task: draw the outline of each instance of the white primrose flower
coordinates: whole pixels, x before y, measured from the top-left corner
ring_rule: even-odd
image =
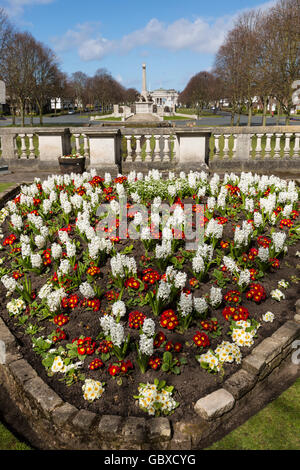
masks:
[[[222,364],[225,363],[233,363],[234,361],[238,364],[242,363],[241,362],[242,357],[241,352],[237,344],[231,343],[227,341],[223,341],[215,350],[214,353],[218,356],[219,360]]]
[[[85,379],[84,385],[82,386],[83,394],[83,398],[88,401],[92,402],[97,399],[101,398],[104,392],[104,387],[102,383],[98,381],[96,381],[92,379]]]
[[[51,370],[52,373],[59,373],[57,372],[65,373],[66,371],[66,367],[61,357],[60,356],[56,356],[54,359],[53,363],[50,370]]]
[[[276,300],[279,301],[284,300],[285,298],[285,294],[281,291],[279,289],[275,289],[270,292],[271,297]]]
[[[289,287],[289,285],[290,285],[288,281],[286,281],[283,279],[281,279],[278,283],[278,287],[282,288],[286,288],[285,289]]]
[[[270,311],[266,312],[266,313],[262,315],[262,320],[265,322],[273,322],[275,317],[275,315],[271,312]]]
[[[6,307],[10,315],[17,315],[21,313],[26,307],[26,305],[23,299],[21,298],[17,298],[19,299],[13,299],[9,302],[7,303]]]

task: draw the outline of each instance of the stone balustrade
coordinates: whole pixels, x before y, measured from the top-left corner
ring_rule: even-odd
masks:
[[[58,170],[58,157],[75,152],[87,158],[86,168],[92,167],[104,171],[110,171],[114,173],[125,172],[135,169],[147,171],[151,168],[170,170],[209,169],[213,171],[264,171],[300,173],[300,126],[294,126],[193,128],[183,127],[161,128],[94,127],[54,128],[0,128],[0,148],[2,160],[12,170],[17,168],[29,171],[35,169]]]

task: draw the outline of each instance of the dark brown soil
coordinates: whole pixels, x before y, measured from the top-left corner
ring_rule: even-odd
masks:
[[[104,414],[116,414],[124,416],[145,416],[144,412],[139,409],[133,397],[137,392],[138,383],[153,382],[155,378],[165,379],[169,385],[173,385],[176,391],[174,397],[180,404],[170,419],[178,420],[184,417],[188,419],[194,415],[193,406],[199,398],[217,389],[227,377],[239,369],[240,365],[225,364],[223,377],[209,373],[202,369],[194,356],[205,351],[198,351],[193,344],[192,339],[197,330],[201,330],[200,321],[194,322],[185,334],[170,332],[160,327],[158,318],[153,318],[157,324],[157,331],[164,331],[168,340],[181,342],[183,346],[182,352],[175,356],[180,357],[185,356],[187,360],[187,365],[181,367],[181,375],[167,374],[161,371],[148,370],[145,374],[141,374],[135,359],[136,351],[132,350],[126,358],[131,360],[134,365],[134,371],[128,376],[122,378],[122,385],[118,385],[117,380],[112,378],[107,371],[107,366],[116,358],[111,358],[105,365],[105,370],[90,371],[87,366],[96,355],[86,357],[83,371],[86,377],[106,382],[105,392],[100,400],[90,403],[83,399],[82,388],[82,382],[75,383],[68,387],[61,379],[60,373],[50,378],[41,362],[41,358],[33,352],[32,347],[31,336],[24,334],[24,327],[19,326],[15,319],[9,316],[4,304],[8,302],[5,298],[6,291],[0,282],[0,295],[3,300],[1,311],[1,316],[19,341],[23,355],[36,370],[41,377],[46,382],[65,400],[77,407]],[[299,296],[299,283],[293,281],[292,276],[300,277],[300,261],[296,256],[296,251],[299,251],[299,243],[289,246],[287,255],[281,260],[280,269],[268,274],[261,280],[257,281],[263,284],[267,294],[267,300],[258,305],[251,301],[247,300],[244,293],[242,304],[250,311],[250,317],[262,323],[252,348],[241,348],[243,357],[249,354],[254,347],[258,345],[260,341],[269,336],[288,319],[292,319],[295,313],[295,303]],[[101,331],[99,319],[101,312],[87,311],[83,308],[77,308],[70,313],[70,322],[63,327],[68,336],[66,340],[60,343],[63,347],[74,338],[81,335],[90,336],[95,339]],[[216,317],[222,329],[222,335],[214,339],[210,337],[211,343],[210,347],[214,349],[224,340],[232,340],[228,335],[229,325],[222,316],[222,311],[225,305],[216,310],[210,309],[209,318]],[[271,290],[277,288],[277,282],[282,279],[288,280],[291,286],[287,289],[282,289],[286,296],[286,300],[278,302],[269,296]],[[101,275],[99,279],[99,285],[106,289],[110,265],[108,260],[105,266],[101,267]],[[138,261],[144,250],[140,242],[136,240],[133,251],[129,254]],[[50,334],[57,326],[47,320],[42,323],[43,331],[37,336]],[[33,289],[37,291],[45,282],[45,277],[31,275]],[[274,312],[275,318],[274,323],[266,323],[261,321],[261,315],[268,311]],[[199,289],[191,289],[196,296],[202,295],[212,283],[210,278],[205,285],[201,284]],[[140,310],[150,317],[152,308],[148,305],[144,307],[134,306],[126,311]],[[122,241],[117,246],[120,251],[133,242]],[[105,311],[108,302],[103,298],[100,309]],[[138,335],[137,331],[127,328],[133,338]],[[229,283],[222,293],[236,287]],[[122,299],[126,302],[129,298],[126,290]],[[229,222],[225,232],[232,233]],[[34,324],[38,321],[33,316],[29,321]],[[157,355],[162,357],[163,349],[159,348]],[[8,234],[8,228],[4,224],[4,235]],[[192,277],[189,272],[188,278]]]

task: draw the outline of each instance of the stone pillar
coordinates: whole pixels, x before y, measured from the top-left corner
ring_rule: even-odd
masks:
[[[69,128],[50,128],[48,129],[38,129],[36,133],[39,139],[39,165],[41,169],[58,169],[59,167],[58,158],[64,155],[67,155],[71,153],[71,136]]]
[[[236,156],[237,160],[248,160],[251,154],[251,135],[249,134],[238,134],[236,140]]]
[[[147,100],[147,93],[146,76],[146,63],[142,64],[142,94]]]
[[[90,157],[90,167],[117,174],[119,170],[118,165],[120,155],[119,154],[119,129],[93,129],[86,131],[86,135],[89,137]]]
[[[196,170],[206,169],[209,156],[209,141],[211,134],[211,132],[192,131],[190,132],[186,130],[176,130],[176,136],[178,140],[178,152],[177,157],[180,168],[185,169],[189,169]]]
[[[8,162],[17,158],[15,152],[15,142],[16,134],[12,134],[8,133],[10,134],[1,134],[2,157],[2,159],[6,162]]]

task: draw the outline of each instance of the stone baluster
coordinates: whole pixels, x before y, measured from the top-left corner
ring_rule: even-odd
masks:
[[[163,155],[163,161],[171,161],[171,154],[170,139],[170,135],[164,135],[163,138],[164,138]]]
[[[233,142],[232,155],[233,158],[236,154],[237,144],[237,134],[233,134],[233,140],[234,138]]]
[[[289,158],[290,156],[290,139],[293,134],[291,133],[285,133],[285,140],[284,153],[284,157]]]
[[[29,139],[29,158],[31,159],[35,159],[35,152],[33,140],[33,134],[27,134],[27,135]]]
[[[230,134],[223,134],[224,140],[223,157],[224,159],[228,158],[229,154],[229,140]]]
[[[85,134],[83,134],[84,142],[84,157],[87,158],[89,157],[89,140],[87,135]]]
[[[21,154],[20,158],[25,159],[27,159],[27,155],[26,140],[26,134],[19,134],[19,136],[21,140]]]
[[[220,148],[219,141],[220,135],[216,134],[215,136],[214,134],[214,155],[218,157],[219,157],[220,153]]]
[[[274,152],[274,158],[280,158],[280,151],[281,149],[280,144],[281,138],[283,134],[281,133],[276,133],[276,138]]]
[[[176,137],[177,136],[170,135],[169,139],[170,151],[170,160],[176,161],[176,155],[178,148],[178,141]]]
[[[272,151],[271,144],[271,139],[273,135],[273,133],[267,133],[266,135],[266,139],[265,154],[265,158],[270,158],[271,154],[271,149]]]
[[[140,162],[142,161],[141,154],[141,136],[135,136],[136,142],[136,156],[135,161]]]
[[[127,143],[127,156],[126,160],[127,162],[131,162],[133,161],[132,158],[132,153],[131,140],[132,136],[130,134],[129,136],[125,136]]]
[[[152,161],[151,154],[151,145],[150,143],[151,135],[145,135],[146,143],[146,156],[145,160],[146,162],[150,162]]]
[[[80,135],[82,134],[74,134],[75,140],[75,152],[80,155]]]
[[[257,139],[255,153],[255,158],[260,158],[262,155],[262,149],[261,140],[264,134],[256,134]]]
[[[154,157],[153,161],[158,162],[162,161],[161,160],[160,153],[160,135],[155,135],[155,144],[154,153]]]
[[[249,157],[252,158],[253,158],[253,136],[254,138],[255,134],[250,134],[250,150]]]
[[[18,160],[19,156],[17,144],[17,137],[19,136],[15,135],[13,138],[13,150],[15,158],[17,158]]]
[[[300,133],[295,133],[295,140],[294,144],[293,155],[294,157],[298,156],[299,158],[300,154]]]

